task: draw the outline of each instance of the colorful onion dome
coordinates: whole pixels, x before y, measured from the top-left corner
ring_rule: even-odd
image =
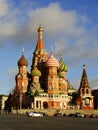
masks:
[[[51,67],[59,67],[59,63],[55,57],[54,58],[52,51],[46,63],[46,66]]]
[[[66,71],[67,73],[68,69],[68,65],[64,63],[63,58],[62,60],[62,56],[59,62],[60,68],[59,67],[60,71]]]
[[[28,66],[28,62],[26,58],[25,58],[23,54],[22,55],[17,64],[19,65],[17,66]]]
[[[35,67],[31,72],[31,76],[36,76],[40,77],[41,76],[41,72]]]

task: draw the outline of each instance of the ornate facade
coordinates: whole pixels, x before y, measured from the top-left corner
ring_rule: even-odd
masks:
[[[22,95],[21,103],[28,107],[28,103],[30,108],[39,109],[49,108],[60,109],[69,109],[70,105],[72,102],[72,93],[76,91],[76,90],[72,88],[66,77],[66,74],[68,70],[68,65],[65,63],[64,62],[63,58],[61,57],[59,61],[56,59],[52,51],[51,52],[49,56],[48,55],[45,48],[43,40],[43,29],[44,28],[40,27],[38,29],[38,39],[37,44],[35,50],[33,54],[32,63],[30,72],[28,72],[28,62],[24,55],[24,52],[22,52],[22,55],[18,62],[18,66],[19,70],[18,74],[16,76],[16,87],[13,96],[11,96],[15,98],[16,96],[21,94]],[[83,109],[92,108],[93,110],[93,97],[91,93],[91,89],[89,86],[85,68],[84,67],[80,86],[79,90],[80,108]],[[89,101],[89,104],[86,103],[86,101]]]
[[[33,97],[34,99],[33,105],[32,106],[36,109],[51,108],[64,109],[68,109],[68,103],[70,102],[72,97],[68,95],[68,82],[66,78],[66,73],[68,70],[68,65],[64,63],[62,56],[59,62],[54,56],[52,50],[49,57],[45,49],[45,48],[42,35],[43,31],[43,29],[44,28],[40,27],[38,29],[38,41],[34,52],[33,55],[31,68],[29,76],[28,76],[27,72],[28,73],[27,69],[28,67],[28,62],[23,53],[22,54],[22,55],[18,62],[19,72],[16,76],[16,91],[22,94],[27,93],[25,92],[31,91],[32,95],[37,95]]]

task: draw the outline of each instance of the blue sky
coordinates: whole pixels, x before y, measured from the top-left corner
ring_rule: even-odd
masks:
[[[28,70],[29,72],[31,65],[33,53],[37,42],[37,30],[40,24],[44,30],[43,34],[43,38],[47,53],[50,53],[51,48],[53,49],[55,57],[59,60],[62,53],[64,61],[69,65],[69,70],[67,74],[67,78],[73,86],[75,88],[79,88],[83,68],[83,64],[86,64],[87,69],[87,73],[90,85],[92,89],[98,89],[98,0],[35,0],[0,0],[0,94],[9,94],[15,86],[15,76],[18,72],[18,68],[17,63],[22,53],[22,48],[23,46],[25,51],[24,54],[27,59],[29,63]]]

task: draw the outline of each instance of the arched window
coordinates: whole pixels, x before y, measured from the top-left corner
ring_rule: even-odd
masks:
[[[82,89],[82,94],[84,94],[84,89]]]
[[[89,92],[87,88],[86,90],[86,94],[90,93]]]

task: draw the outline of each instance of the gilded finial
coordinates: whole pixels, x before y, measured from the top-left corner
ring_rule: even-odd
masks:
[[[38,29],[38,32],[42,31],[43,33],[43,29],[41,25],[41,23]]]

